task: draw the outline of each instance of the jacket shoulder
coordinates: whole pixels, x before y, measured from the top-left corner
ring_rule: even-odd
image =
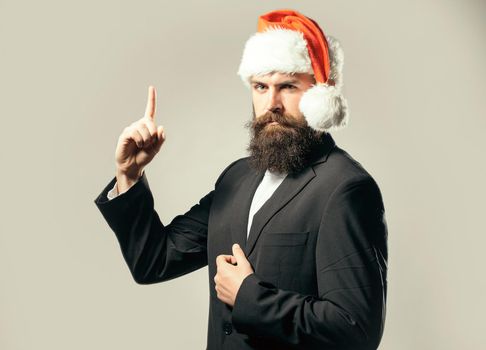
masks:
[[[249,167],[248,162],[249,157],[242,157],[232,162],[228,165],[226,167],[221,173],[218,178],[215,184],[216,188],[220,183],[223,178],[229,173],[236,172],[244,172],[248,171]]]
[[[337,188],[351,186],[358,183],[370,183],[377,187],[379,187],[370,173],[366,170],[362,164],[355,159],[346,151],[336,145],[329,154],[326,161],[315,166],[314,169],[317,176],[327,183],[332,185],[332,187]]]

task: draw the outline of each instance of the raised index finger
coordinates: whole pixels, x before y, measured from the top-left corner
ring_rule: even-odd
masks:
[[[149,86],[148,94],[148,98],[146,107],[145,114],[144,116],[153,120],[154,120],[156,109],[156,94],[155,89],[153,86]]]

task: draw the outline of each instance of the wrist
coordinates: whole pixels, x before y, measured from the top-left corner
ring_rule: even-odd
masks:
[[[116,181],[117,190],[119,194],[125,192],[137,182],[142,175],[143,173],[143,169],[133,172],[129,172],[118,169],[117,168],[116,175]]]

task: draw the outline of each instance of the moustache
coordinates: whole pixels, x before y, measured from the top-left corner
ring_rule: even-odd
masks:
[[[277,122],[279,125],[290,128],[301,128],[306,126],[305,120],[301,120],[288,113],[276,113],[270,111],[253,120],[253,128],[256,130],[260,130],[264,128],[268,124],[272,122]]]

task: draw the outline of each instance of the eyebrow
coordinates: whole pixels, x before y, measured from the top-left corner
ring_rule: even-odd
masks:
[[[290,79],[292,80],[287,80],[281,83],[275,85],[279,86],[291,84],[296,85],[300,84],[298,83],[300,82],[296,79]],[[267,86],[265,85],[268,85],[264,83],[257,80],[251,79],[250,82],[252,84],[256,84],[256,83]]]

